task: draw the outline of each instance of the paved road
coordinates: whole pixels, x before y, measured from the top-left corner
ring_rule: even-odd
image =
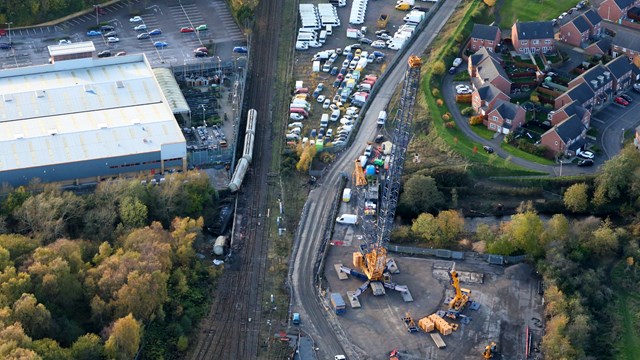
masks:
[[[453,80],[454,76],[447,74],[444,79],[441,90],[445,101],[455,121],[458,128],[469,138],[478,143],[478,148],[481,149],[483,145],[492,146],[499,157],[504,158],[510,157],[512,163],[533,170],[547,173],[551,175],[560,176],[584,174],[594,172],[597,168],[596,166],[592,167],[578,167],[572,164],[563,166],[557,165],[553,166],[536,163],[514,156],[503,150],[500,146],[502,140],[502,136],[489,140],[485,139],[474,132],[468,122],[467,118],[462,115],[455,101],[455,93]]]
[[[627,93],[635,100],[627,107],[613,103],[607,106],[606,108],[592,116],[592,126],[599,130],[597,145],[603,150],[600,157],[607,160],[618,154],[621,151],[623,142],[623,131],[627,133],[633,134],[636,127],[640,125],[640,119],[637,115],[640,110],[640,94],[633,91]]]
[[[376,132],[376,118],[378,113],[385,108],[398,84],[402,81],[406,67],[406,62],[410,54],[420,54],[431,42],[459,4],[460,0],[452,0],[444,3],[433,20],[415,41],[410,50],[403,57],[398,66],[394,68],[381,88],[366,114],[353,146],[347,150],[326,173],[317,188],[311,191],[306,205],[308,209],[307,216],[302,219],[300,225],[302,232],[297,240],[292,283],[293,289],[293,311],[300,312],[303,320],[302,328],[314,339],[319,350],[319,359],[328,359],[337,354],[344,354],[353,359],[364,357],[367,349],[357,349],[349,341],[331,311],[320,304],[316,289],[313,284],[313,267],[319,256],[318,249],[322,240],[325,225],[331,208],[331,204],[337,193],[339,180],[342,172],[351,173],[354,159],[362,150],[363,144],[372,139]]]

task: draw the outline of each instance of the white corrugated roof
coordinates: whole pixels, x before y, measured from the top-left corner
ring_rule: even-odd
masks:
[[[0,71],[0,171],[55,164],[113,157],[159,151],[162,144],[185,143],[184,137],[144,55],[140,54],[112,58],[67,60],[53,64]]]
[[[48,46],[48,49],[50,56],[56,56],[72,54],[76,53],[95,52],[95,47],[93,41],[87,41],[85,42],[80,42],[68,44],[52,45]]]
[[[190,113],[190,108],[170,68],[154,68],[153,71],[156,78],[174,114]]]

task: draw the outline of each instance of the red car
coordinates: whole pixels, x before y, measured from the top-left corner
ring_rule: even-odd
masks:
[[[203,52],[208,54],[208,49],[205,47],[198,47],[197,49],[193,50],[194,53],[201,52]]]
[[[615,103],[625,106],[628,106],[629,104],[630,103],[621,97],[617,97],[614,99]]]
[[[191,27],[183,27],[180,29],[180,33],[188,33],[195,32],[195,29]]]

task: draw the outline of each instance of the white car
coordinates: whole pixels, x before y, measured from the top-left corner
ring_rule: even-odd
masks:
[[[324,95],[319,95],[317,98],[317,102],[320,103],[321,103],[325,102],[326,98],[326,96]]]
[[[136,23],[141,22],[143,21],[141,17],[139,16],[135,16],[129,19],[130,23]]]
[[[467,85],[463,84],[458,84],[460,85],[456,85],[455,89],[457,94],[470,94],[473,92],[471,88]]]
[[[295,50],[308,50],[309,47],[307,42],[296,42]]]
[[[382,40],[376,40],[378,41],[374,41],[371,45],[371,47],[375,48],[382,49],[386,48],[386,45],[384,41]]]
[[[73,43],[69,40],[63,39],[64,40],[59,40],[59,45],[64,45],[71,44]]]
[[[331,100],[329,99],[325,99],[323,103],[323,109],[327,109],[329,108],[331,104]]]
[[[115,43],[119,42],[119,38],[117,37],[108,37],[107,40],[108,43]]]
[[[292,120],[299,121],[304,120],[304,118],[301,114],[295,113],[291,113],[290,115],[290,119]]]
[[[392,37],[386,33],[382,33],[375,36],[379,39],[384,40],[388,40],[392,39]]]
[[[461,65],[462,61],[462,59],[460,58],[455,58],[452,65],[453,67],[457,67]]]
[[[593,152],[589,151],[580,151],[578,154],[579,157],[587,159],[592,159],[596,156],[595,155]]]
[[[144,24],[141,24],[136,26],[135,25],[134,30],[139,31],[146,30],[147,28],[148,27]]]

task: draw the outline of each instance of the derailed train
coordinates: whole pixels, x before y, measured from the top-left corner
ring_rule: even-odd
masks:
[[[255,137],[255,132],[257,120],[257,111],[254,109],[249,109],[247,117],[247,123],[243,151],[243,155],[239,160],[237,164],[228,187],[232,192],[236,192],[240,188],[249,166],[252,161]]]

